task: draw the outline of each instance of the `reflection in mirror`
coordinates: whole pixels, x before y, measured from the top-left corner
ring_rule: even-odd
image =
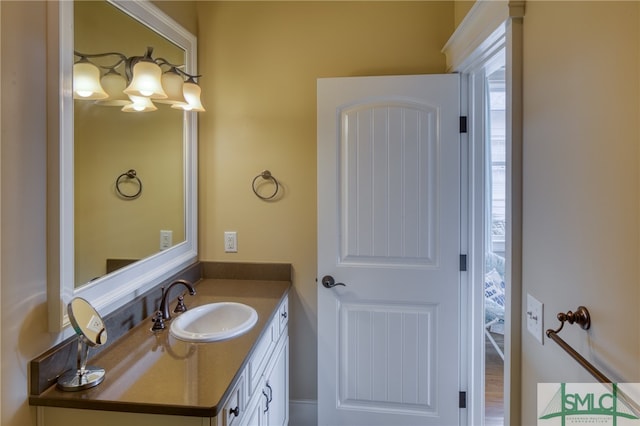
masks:
[[[105,325],[101,317],[92,305],[84,299],[76,297],[69,303],[68,308],[71,323],[76,333],[80,336],[84,338],[89,346],[96,346],[106,343],[107,335]]]
[[[77,369],[67,371],[58,378],[57,384],[60,389],[67,391],[75,391],[90,388],[96,386],[104,380],[105,373],[104,369],[87,365],[89,347],[105,344],[108,336],[103,319],[89,302],[81,298],[75,298],[68,304],[68,310],[70,321],[78,337]]]
[[[196,38],[149,1],[103,0],[47,2],[48,83],[48,121],[47,205],[48,236],[47,240],[48,274],[47,279],[49,327],[52,332],[63,332],[63,338],[72,336],[67,306],[73,297],[83,297],[105,316],[150,290],[197,261],[197,113],[171,109],[171,105],[158,104],[156,112],[122,112],[119,107],[93,105],[92,100],[74,110],[73,87],[74,48],[100,52],[121,50],[135,56],[143,55],[149,46],[173,61],[184,64],[183,72],[197,76]],[[142,194],[130,198],[119,196],[115,187],[117,177],[133,169],[142,184]],[[108,8],[96,17],[86,17],[74,24],[74,10],[85,6]],[[80,36],[76,47],[74,41],[74,26],[76,31],[103,31],[101,36],[90,35]],[[127,177],[121,188],[124,195],[136,190],[135,182]],[[129,23],[107,24],[107,9]],[[154,40],[135,41],[145,33]],[[107,269],[106,262],[121,265]],[[126,45],[113,45],[125,39]],[[160,242],[169,248],[160,250]]]
[[[183,113],[165,104],[157,104],[157,110],[146,113],[126,113],[122,111],[123,103],[107,104],[99,101],[76,99],[74,103],[75,237],[75,286],[80,286],[126,265],[184,241]],[[86,53],[119,52],[128,57],[143,55],[148,46],[153,47],[153,55],[174,64],[185,64],[185,51],[106,1],[75,1],[74,6],[74,51]],[[119,60],[118,56],[89,57],[90,62],[100,67],[102,76],[106,74],[106,67],[111,66]],[[134,169],[135,177],[120,176]],[[124,76],[124,63],[115,69]]]

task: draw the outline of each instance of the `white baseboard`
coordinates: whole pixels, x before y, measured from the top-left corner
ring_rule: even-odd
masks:
[[[290,400],[289,405],[289,426],[317,426],[317,400]]]

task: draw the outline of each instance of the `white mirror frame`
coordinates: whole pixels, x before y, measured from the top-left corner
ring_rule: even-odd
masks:
[[[72,82],[73,52],[74,48],[73,1],[47,2],[48,36],[48,82],[47,119],[48,123],[47,188],[47,249],[48,269],[47,293],[50,331],[59,332],[71,325],[65,307],[73,297],[84,297],[104,316],[124,305],[197,260],[197,112],[184,112],[184,147],[185,241],[102,277],[76,290],[74,276],[74,136]],[[197,53],[197,38],[148,1],[106,0],[124,12],[172,42],[185,51],[185,72],[196,75]]]

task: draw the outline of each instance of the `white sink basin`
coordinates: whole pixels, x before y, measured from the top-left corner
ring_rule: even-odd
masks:
[[[170,332],[175,338],[189,342],[210,342],[228,339],[238,336],[248,331],[257,323],[258,315],[254,308],[241,303],[229,302],[221,302],[204,305],[191,309],[172,320]]]

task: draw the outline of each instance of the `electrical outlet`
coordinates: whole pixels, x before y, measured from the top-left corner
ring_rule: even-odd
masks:
[[[100,318],[95,315],[92,315],[87,325],[87,329],[88,329],[94,332],[98,333],[104,328],[103,323]]]
[[[238,251],[237,240],[237,233],[234,231],[228,231],[224,232],[224,246],[225,252],[230,253],[235,253]]]
[[[543,304],[539,301],[529,294],[527,294],[526,321],[528,331],[543,345]]]
[[[161,230],[160,233],[160,250],[164,250],[170,248],[172,245],[172,231],[170,230]]]

